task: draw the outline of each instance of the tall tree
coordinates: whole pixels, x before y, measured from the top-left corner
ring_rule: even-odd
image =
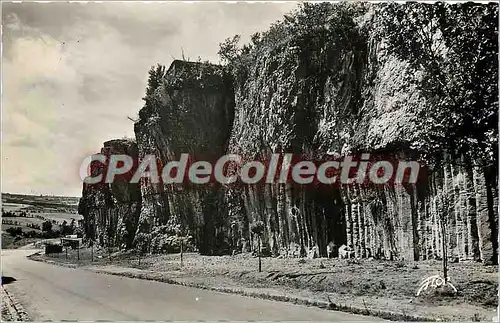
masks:
[[[145,108],[153,108],[155,101],[154,94],[156,90],[160,87],[163,82],[166,71],[165,66],[159,64],[155,65],[157,66],[152,66],[149,71],[148,84],[146,90],[146,95],[143,99],[145,102]]]
[[[163,79],[165,75],[165,66],[161,65],[162,64],[158,64],[155,66],[151,67],[148,73],[149,73],[148,84],[146,91],[146,96],[148,96],[152,95],[157,88],[162,84]]]
[[[42,231],[44,232],[48,232],[48,233],[52,232],[52,222],[50,221],[44,221],[42,224]]]
[[[258,257],[258,271],[260,272],[262,271],[261,258],[261,237],[263,233],[265,228],[265,224],[261,221],[260,220],[253,223],[252,222],[251,229],[252,233],[254,233],[258,238],[258,251],[257,249]]]

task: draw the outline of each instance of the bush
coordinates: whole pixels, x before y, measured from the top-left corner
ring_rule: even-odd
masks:
[[[76,234],[78,238],[83,238],[84,234],[82,229],[78,227],[77,229],[76,227],[73,233],[74,234]]]
[[[196,250],[192,240],[185,237],[181,237],[174,235],[163,234],[158,236],[154,237],[151,242],[151,252],[156,253],[179,253],[181,250],[181,240],[184,240],[183,249],[184,252],[192,252]]]
[[[64,220],[61,225],[61,234],[62,236],[71,235],[74,233],[74,221],[72,221],[71,225],[68,225],[67,221],[65,220]]]
[[[14,237],[19,236],[20,236],[24,233],[23,232],[21,227],[11,227],[7,229],[6,228],[6,232],[10,234],[10,235]]]
[[[10,211],[6,211],[2,210],[2,215],[3,219],[5,217],[16,217],[16,214]]]
[[[42,223],[42,231],[47,232],[51,232],[52,230],[52,225],[53,225],[51,221],[46,221]]]
[[[25,232],[23,233],[24,237],[29,238],[37,238],[41,236],[42,235],[37,232],[33,230],[29,230],[31,231]]]
[[[264,231],[265,226],[263,222],[261,221],[257,221],[253,223],[252,223],[251,227],[251,231],[255,234],[259,235],[260,236]]]

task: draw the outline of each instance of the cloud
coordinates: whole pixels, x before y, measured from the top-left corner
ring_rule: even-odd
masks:
[[[30,135],[22,135],[18,137],[13,139],[9,142],[11,147],[24,147],[33,148],[37,146],[36,142],[36,138]]]
[[[81,181],[78,175],[78,167],[85,156],[99,151],[104,141],[125,136],[134,137],[133,124],[126,116],[134,118],[142,106],[149,68],[157,63],[169,65],[173,58],[180,58],[182,50],[192,61],[199,57],[218,63],[218,44],[228,37],[239,33],[245,41],[255,32],[267,29],[270,24],[295,7],[295,3],[245,3],[231,4],[210,2],[193,4],[185,3],[34,3],[24,2],[3,4],[3,61],[2,188],[4,192],[81,195]]]

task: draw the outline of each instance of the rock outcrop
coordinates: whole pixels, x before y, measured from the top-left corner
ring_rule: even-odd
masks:
[[[151,154],[160,158],[163,165],[170,161],[178,161],[182,153],[188,153],[193,162],[197,160],[213,162],[226,152],[234,114],[234,97],[231,79],[220,66],[192,62],[174,61],[166,73],[162,83],[154,92],[151,99],[155,102],[148,111],[140,110],[140,120],[134,125],[140,157]],[[165,227],[166,232],[178,225],[189,231],[200,251],[205,254],[214,254],[218,252],[217,246],[221,249],[223,240],[219,241],[225,224],[220,216],[223,198],[221,187],[216,182],[207,186],[180,184],[164,184],[145,181],[141,182],[142,204],[138,229],[140,233],[149,234],[160,227]]]
[[[84,233],[87,240],[95,241],[102,246],[128,248],[132,248],[136,233],[142,201],[139,184],[128,183],[127,178],[118,178],[112,183],[105,183],[104,180],[94,184],[84,184],[82,195],[79,204],[78,211],[84,218]],[[138,155],[138,148],[134,141],[127,139],[106,141],[100,153],[106,156],[113,154],[121,154],[128,155],[137,161]],[[102,164],[98,162],[94,162],[90,165],[91,169],[91,176],[95,177],[102,174],[106,175],[106,167]]]
[[[225,67],[204,63],[174,61],[159,83],[150,90],[135,126],[138,157],[155,154],[162,163],[179,159],[181,153],[187,153],[197,160],[214,161],[224,154],[233,153],[252,159],[268,157],[272,153],[290,153],[318,160],[331,155],[344,156],[350,154],[371,153],[399,160],[425,160],[420,148],[429,131],[427,121],[419,113],[427,103],[411,80],[415,76],[408,69],[408,64],[385,50],[383,38],[376,30],[376,19],[371,11],[349,19],[340,13],[327,17],[336,30],[324,29],[317,33],[314,28],[295,31],[297,24],[277,23],[231,64]],[[255,250],[257,239],[251,232],[250,225],[256,221],[264,221],[265,228],[262,238],[264,250],[276,256],[306,256],[309,250],[316,249],[321,256],[327,256],[327,245],[344,246],[352,249],[355,257],[373,257],[403,260],[439,259],[445,255],[461,260],[474,259],[490,264],[497,261],[498,206],[497,165],[487,166],[474,163],[462,155],[436,149],[431,162],[422,170],[419,183],[404,185],[353,185],[346,187],[314,187],[289,183],[228,186],[213,183],[205,185],[184,185],[153,183],[144,179],[138,186],[84,188],[80,212],[89,224],[95,221],[100,242],[131,246],[138,235],[171,235],[179,226],[194,236],[194,246],[204,255]],[[114,151],[129,151],[118,140],[104,145]],[[162,252],[161,243],[153,243],[149,251]],[[115,233],[107,241],[105,232],[110,226]]]

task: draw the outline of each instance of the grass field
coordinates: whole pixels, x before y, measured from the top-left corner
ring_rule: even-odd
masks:
[[[18,222],[22,225],[25,225],[27,223],[33,223],[40,224],[48,220],[52,221],[56,221],[59,226],[64,220],[69,224],[73,219],[76,221],[83,219],[82,215],[66,212],[59,212],[54,209],[54,211],[43,209],[37,212],[32,212],[31,206],[23,204],[18,205],[13,203],[9,203],[1,205],[6,212],[19,212],[24,211],[29,215],[25,217],[18,216],[12,217],[3,217],[3,218]]]
[[[75,204],[75,198],[48,197],[45,201],[43,197],[32,196],[10,195],[6,197],[2,193],[2,209],[6,212],[13,212],[18,216],[2,216],[2,248],[6,249],[11,248],[16,248],[33,242],[37,238],[12,237],[6,230],[13,227],[20,227],[24,233],[31,231],[41,233],[42,231],[28,226],[28,224],[35,224],[41,227],[43,222],[48,221],[53,222],[52,229],[54,231],[60,230],[61,225],[65,220],[69,226],[73,218],[76,222],[84,217],[76,213]],[[19,216],[21,212],[27,213],[27,216]]]
[[[2,206],[6,211],[23,209],[30,212],[44,212],[46,213],[57,212],[77,214],[79,198],[75,197],[47,196],[26,195],[2,193]]]
[[[27,232],[32,230],[36,232],[41,233],[42,231],[38,229],[33,228],[21,225],[14,225],[6,224],[2,224],[2,231],[5,233],[8,228],[17,227],[21,227],[23,232]],[[53,228],[57,229],[58,227],[56,226]]]
[[[23,209],[27,208],[31,205],[25,204],[7,203],[2,203],[2,208],[6,211],[19,211]]]
[[[66,220],[68,225],[71,223],[71,219],[73,215],[69,214],[65,215],[62,214],[58,216],[54,216],[48,213],[46,214],[41,213],[36,215],[43,216],[44,219],[33,217],[4,217],[2,224],[2,230],[4,231],[10,227],[21,227],[23,231],[27,231],[34,230],[38,232],[42,231],[28,226],[28,224],[35,224],[40,226],[41,229],[42,223],[48,220],[50,221],[55,220],[56,224],[53,223],[52,230],[59,230],[61,225],[64,220]],[[14,224],[4,223],[4,221],[8,221],[14,223],[18,224]]]
[[[60,212],[52,212],[48,213],[42,212],[41,213],[37,213],[37,215],[40,215],[48,219],[52,220],[56,220],[57,222],[61,222],[65,220],[66,220],[68,224],[70,223],[73,218],[76,221],[83,219],[83,216],[76,214]]]
[[[44,220],[36,218],[22,217],[4,217],[3,220],[8,221],[14,221],[20,224],[17,226],[24,226],[29,223],[33,223],[41,225],[44,221]]]
[[[25,238],[17,237],[15,238],[8,234],[2,234],[1,239],[1,248],[4,249],[13,249],[25,246],[34,242],[39,241],[41,240],[37,238]]]

